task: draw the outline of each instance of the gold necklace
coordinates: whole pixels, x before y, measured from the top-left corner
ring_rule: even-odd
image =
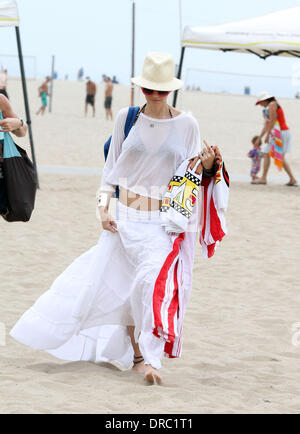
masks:
[[[171,108],[168,104],[167,106],[169,111],[170,118],[172,119],[173,117],[172,110],[171,112]],[[155,124],[151,123],[149,124],[150,128],[155,128]],[[153,117],[149,115],[147,115],[145,113],[145,111],[147,107],[147,105],[146,105],[143,112],[144,112],[145,115],[149,117]],[[167,119],[165,118],[152,118],[155,119]]]

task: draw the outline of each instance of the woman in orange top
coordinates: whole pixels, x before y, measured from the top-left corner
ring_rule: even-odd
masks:
[[[284,112],[282,108],[278,103],[275,97],[271,96],[266,92],[263,92],[259,97],[256,105],[260,105],[265,108],[264,113],[265,123],[262,131],[257,140],[257,142],[261,141],[264,136],[266,135],[264,143],[261,149],[264,159],[263,176],[253,183],[258,184],[267,184],[267,176],[270,165],[270,156],[271,144],[270,137],[271,133],[277,119],[279,123],[281,132],[283,149],[283,167],[289,176],[289,182],[285,185],[290,186],[298,186],[297,181],[292,172],[285,158],[285,154],[291,150],[291,132],[286,122]]]

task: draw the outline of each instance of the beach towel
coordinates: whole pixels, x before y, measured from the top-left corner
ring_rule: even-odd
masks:
[[[213,256],[216,247],[226,234],[226,228],[225,213],[228,206],[230,180],[221,156],[218,153],[218,165],[216,169],[216,175],[211,178],[204,178],[202,175],[202,169],[198,175],[199,160],[193,170],[187,168],[189,161],[183,162],[170,182],[168,189],[164,197],[161,212],[161,216],[162,224],[168,233],[183,233],[187,231],[188,224],[193,214],[196,202],[202,198],[202,208],[200,213],[201,221],[196,222],[197,228],[193,227],[193,230],[201,228],[200,244],[201,244],[204,258],[209,258]]]
[[[281,131],[279,122],[277,119],[271,133],[270,137],[271,145],[270,155],[274,160],[275,164],[279,170],[282,170],[283,166],[283,144]]]
[[[279,121],[278,118],[275,122],[273,129],[271,131],[270,135],[270,139],[271,149],[269,154],[274,160],[275,165],[276,165],[279,170],[282,170],[283,166],[283,146],[282,135]],[[263,109],[263,113],[267,120],[270,121],[269,108]]]
[[[189,161],[184,161],[172,179],[164,198],[161,213],[162,225],[172,238],[172,249],[166,259],[156,281],[153,296],[153,334],[159,338],[163,338],[165,342],[165,355],[170,358],[180,357],[182,350],[182,339],[183,321],[192,286],[192,280],[193,256],[189,254],[193,249],[194,238],[193,233],[200,229],[200,241],[204,258],[211,258],[214,254],[217,246],[222,240],[227,232],[225,214],[228,206],[230,181],[223,160],[218,153],[218,165],[215,176],[211,178],[203,178],[202,170],[198,173],[199,162],[193,169],[187,169]]]

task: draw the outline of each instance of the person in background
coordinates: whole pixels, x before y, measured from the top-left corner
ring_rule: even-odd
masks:
[[[2,65],[1,67],[0,76],[0,94],[4,95],[8,100],[9,98],[7,92],[7,69],[4,69]]]
[[[259,96],[256,105],[260,105],[264,108],[263,113],[264,119],[265,121],[263,129],[257,140],[257,143],[265,137],[264,143],[262,146],[262,151],[264,160],[264,164],[262,177],[256,180],[254,184],[267,185],[267,176],[270,166],[270,154],[273,140],[272,133],[278,120],[280,131],[280,137],[282,144],[281,164],[289,177],[289,181],[286,186],[298,187],[297,181],[293,174],[289,165],[286,160],[286,153],[291,151],[291,133],[286,121],[284,112],[274,96],[268,94],[268,92],[262,92]]]
[[[95,106],[95,98],[97,90],[96,84],[88,77],[87,76],[86,90],[87,96],[86,94],[85,109],[85,116],[87,116],[88,112],[88,105],[91,105],[93,110],[93,116],[94,118],[96,113]]]
[[[47,76],[45,80],[42,84],[38,89],[42,104],[40,108],[37,112],[36,114],[39,115],[39,114],[44,115],[45,112],[48,104],[47,99],[47,98],[49,94],[49,87],[48,85],[51,80],[51,77]]]
[[[252,163],[251,172],[250,174],[252,179],[252,183],[258,179],[259,178],[257,175],[260,169],[262,156],[260,148],[262,144],[262,140],[258,140],[259,138],[260,137],[256,136],[252,139],[253,149],[249,150],[248,157],[252,159]]]
[[[112,95],[114,86],[109,77],[106,77],[105,80],[106,85],[105,88],[105,101],[104,105],[106,112],[106,119],[109,120],[109,119],[113,120],[113,114],[111,109],[112,103]]]
[[[20,119],[14,111],[8,99],[2,94],[0,94],[0,139],[2,132],[10,132],[19,137],[24,137],[27,132],[27,123]],[[3,146],[4,145],[0,144],[0,215],[5,215],[7,211],[7,207],[8,205],[6,197],[4,180],[3,169]]]
[[[78,72],[78,81],[82,81],[84,76],[84,71],[83,67],[81,67]]]

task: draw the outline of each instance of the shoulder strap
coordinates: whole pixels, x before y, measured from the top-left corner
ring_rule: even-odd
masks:
[[[1,128],[0,130],[0,140],[4,140],[4,134]],[[1,109],[0,112],[0,120],[3,120],[3,117]]]
[[[136,106],[137,107],[130,107],[128,111],[128,112],[124,129],[125,139],[127,138],[129,134],[131,129],[137,120],[140,113],[141,112],[142,112],[145,107],[145,106],[140,111],[140,107]],[[110,136],[110,137],[107,141],[104,146],[104,148],[105,162],[107,159],[110,147],[112,136]]]
[[[130,132],[130,131],[134,124],[137,116],[140,110],[140,107],[136,106],[137,107],[130,107],[128,113],[126,121],[124,130],[125,136],[126,139]]]

